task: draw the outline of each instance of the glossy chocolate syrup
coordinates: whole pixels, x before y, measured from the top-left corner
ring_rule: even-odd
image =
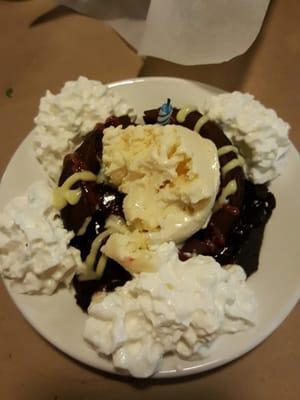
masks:
[[[109,258],[107,264],[101,279],[97,280],[79,281],[76,275],[73,280],[73,286],[75,290],[75,296],[77,304],[81,307],[83,311],[86,311],[91,301],[92,296],[97,292],[102,291],[109,292],[115,290],[115,288],[119,286],[123,286],[127,281],[131,279],[131,275],[122,267],[117,263]]]
[[[179,254],[180,258],[184,260],[194,254],[212,255],[222,266],[231,263],[238,263],[243,267],[248,276],[257,270],[259,259],[259,254],[265,226],[275,206],[275,198],[268,190],[267,185],[255,185],[245,179],[243,170],[239,167],[229,172],[225,180],[221,182],[221,188],[225,186],[230,179],[236,179],[238,186],[237,193],[229,198],[229,204],[225,204],[220,210],[213,215],[206,229],[200,231],[186,241]],[[96,236],[104,230],[105,220],[110,215],[123,216],[122,204],[124,196],[114,188],[106,184],[97,184],[93,182],[84,182],[76,184],[82,188],[82,198],[76,206],[67,206],[63,209],[61,214],[66,228],[76,233],[82,226],[87,217],[92,217],[84,234],[73,238],[70,244],[79,249],[83,262],[89,253],[91,245]],[[76,172],[87,169],[97,174],[100,168],[102,152],[102,136],[104,128],[111,125],[116,126],[121,124],[124,128],[131,124],[129,117],[125,116],[120,118],[112,117],[103,124],[97,124],[94,130],[86,136],[85,140],[75,152],[65,157],[63,169],[59,182],[60,186],[70,175]],[[117,286],[121,286],[131,279],[131,275],[113,260],[109,259],[104,272],[100,280],[80,281],[75,276],[73,283],[75,290],[77,303],[82,309],[86,310],[94,293],[98,291],[113,291]],[[201,135],[212,140],[218,148],[230,143],[219,126],[209,120],[200,130]],[[191,128],[201,114],[197,112],[192,112],[185,121],[184,126]],[[155,123],[158,110],[148,110],[144,117],[146,123]],[[220,157],[221,166],[235,157],[233,152]],[[177,123],[174,116],[177,111],[175,110],[170,123]],[[101,254],[97,254],[96,265]]]
[[[109,185],[105,184],[97,184],[93,182],[82,182],[74,186],[81,187],[82,191],[82,195],[80,201],[74,206],[68,205],[62,210],[61,215],[66,229],[72,230],[76,233],[75,237],[71,240],[70,244],[80,250],[83,262],[90,252],[91,245],[96,236],[104,230],[105,222],[110,215],[114,215],[123,217],[123,211],[122,207],[124,195]],[[102,154],[102,135],[105,127],[122,125],[124,128],[131,124],[128,116],[118,118],[114,117],[108,119],[105,124],[97,124],[94,130],[87,135],[84,141],[75,152],[66,156],[64,160],[63,169],[59,182],[59,186],[70,176],[75,172],[85,170],[89,170],[96,174],[99,173]],[[112,291],[118,286],[124,285],[126,281],[131,280],[131,275],[118,264],[109,258],[103,274],[100,280],[81,281],[75,276],[73,283],[77,303],[85,312],[93,294],[98,291]],[[85,231],[82,235],[78,235],[78,232],[85,222],[86,218],[92,218],[87,226]],[[95,261],[96,266],[101,254],[99,253]]]
[[[186,241],[179,254],[180,260],[185,260],[192,255],[197,254],[212,255],[221,265],[234,264],[238,264],[242,266],[248,277],[257,270],[259,262],[259,255],[266,223],[269,219],[276,204],[273,194],[269,192],[266,185],[256,185],[246,180],[245,191],[245,199],[238,221],[232,230],[227,240],[221,249],[217,244],[220,240],[216,235],[214,228],[209,226],[208,229],[202,230]],[[237,212],[224,205],[224,212]]]

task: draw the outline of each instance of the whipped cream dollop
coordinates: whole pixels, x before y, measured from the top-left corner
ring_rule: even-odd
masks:
[[[256,301],[253,292],[248,288],[244,271],[238,265],[232,265],[224,269],[211,256],[195,256],[182,263],[178,258],[177,249],[174,243],[170,242],[154,247],[156,262],[159,267],[157,272],[141,272],[123,286],[108,294],[100,293],[94,297],[88,310],[89,316],[85,324],[84,337],[100,355],[111,356],[114,366],[129,371],[134,377],[147,377],[159,370],[163,354],[172,353],[184,359],[207,356],[211,344],[222,334],[235,332],[246,329],[255,323],[256,313]]]
[[[130,126],[125,129],[121,127],[110,127],[104,130],[103,137],[103,174],[106,180],[124,194],[123,209],[127,227],[135,234],[134,241],[139,241],[136,232],[140,232],[143,237],[140,242],[160,243],[172,240],[178,243],[185,240],[201,228],[206,226],[211,214],[219,186],[220,177],[217,150],[213,142],[203,138],[197,133],[181,126],[171,125],[164,126],[158,125],[147,125],[143,126]]]
[[[73,233],[66,231],[63,227],[61,219],[56,211],[52,206],[52,189],[44,182],[36,182],[29,187],[26,195],[14,198],[8,204],[0,215],[0,271],[4,277],[11,279],[11,284],[18,292],[32,294],[40,293],[51,295],[59,285],[69,286],[75,273],[82,268],[82,264],[79,250],[68,246]]]
[[[60,92],[55,95],[49,91],[40,99],[39,111],[34,121],[36,125],[34,129],[34,147],[37,159],[39,160],[47,173],[53,180],[57,181],[60,173],[64,156],[68,153],[74,151],[75,147],[80,143],[84,135],[94,128],[95,124],[104,122],[108,117],[113,115],[117,116],[126,115],[134,116],[133,110],[126,102],[100,82],[83,77],[79,77],[79,80],[66,82]]]
[[[238,148],[240,153],[245,159],[246,173],[249,179],[256,183],[260,184],[265,183],[277,177],[280,173],[282,169],[282,161],[289,148],[290,143],[288,137],[290,125],[279,118],[274,110],[265,107],[250,94],[237,92],[216,95],[208,99],[204,105],[203,112],[211,119],[219,123],[228,137]]]

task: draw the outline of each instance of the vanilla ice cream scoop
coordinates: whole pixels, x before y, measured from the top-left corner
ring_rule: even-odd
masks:
[[[212,211],[219,185],[219,165],[216,147],[212,141],[202,138],[199,134],[184,127],[175,125],[145,125],[143,126],[130,126],[125,129],[121,127],[110,127],[104,130],[103,143],[103,172],[106,179],[126,195],[124,200],[123,207],[126,223],[130,230],[146,233],[151,243],[160,243],[172,240],[178,243],[183,241],[200,229],[206,226]]]

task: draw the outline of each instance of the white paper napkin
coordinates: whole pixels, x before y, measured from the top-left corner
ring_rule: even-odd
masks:
[[[104,20],[110,25],[129,43],[142,55],[154,56],[184,65],[209,64],[227,61],[245,52],[254,41],[260,30],[269,4],[269,0],[63,0],[58,2],[90,16]]]

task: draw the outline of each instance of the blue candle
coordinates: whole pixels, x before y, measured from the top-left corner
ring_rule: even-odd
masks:
[[[171,114],[172,116],[173,107],[172,107],[170,99],[168,98],[166,103],[163,104],[160,109],[159,112],[158,116],[157,121],[159,124],[164,125],[168,124],[170,122]]]

